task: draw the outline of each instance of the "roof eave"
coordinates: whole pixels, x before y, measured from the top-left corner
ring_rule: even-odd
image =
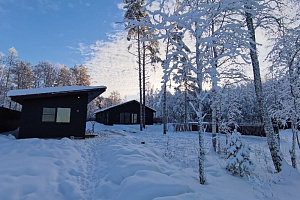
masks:
[[[64,95],[70,95],[86,93],[88,94],[88,101],[87,103],[91,102],[92,100],[107,90],[105,86],[100,86],[102,87],[95,87],[90,89],[78,90],[63,91],[57,92],[48,92],[32,94],[24,95],[14,95],[8,96],[11,100],[18,103],[22,105],[24,104],[24,100],[40,98],[44,98],[53,97]]]

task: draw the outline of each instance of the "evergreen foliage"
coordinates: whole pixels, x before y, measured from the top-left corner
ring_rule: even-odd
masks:
[[[250,159],[250,151],[249,147],[244,144],[241,139],[241,134],[239,133],[235,130],[228,138],[228,143],[226,147],[227,149],[227,165],[226,169],[232,173],[241,176],[249,175],[254,169],[254,165]]]

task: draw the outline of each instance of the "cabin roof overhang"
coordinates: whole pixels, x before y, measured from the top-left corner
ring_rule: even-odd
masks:
[[[106,91],[106,86],[64,86],[60,87],[52,87],[42,88],[28,89],[24,89],[12,90],[7,93],[7,96],[12,100],[20,104],[23,104],[26,100],[30,99],[45,98],[53,97],[67,95],[71,95],[88,94],[88,103],[101,94]]]

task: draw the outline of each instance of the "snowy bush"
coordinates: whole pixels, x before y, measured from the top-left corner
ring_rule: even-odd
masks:
[[[169,158],[174,158],[175,157],[175,153],[174,150],[171,149],[170,140],[169,136],[166,143],[166,149],[164,155]]]
[[[229,136],[227,146],[227,165],[226,169],[234,174],[237,174],[241,176],[247,175],[251,173],[254,169],[254,165],[250,159],[250,151],[249,147],[244,144],[243,143],[241,139],[241,134],[239,133],[236,130]]]

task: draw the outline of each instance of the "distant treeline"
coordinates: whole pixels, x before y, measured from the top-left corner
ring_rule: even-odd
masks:
[[[18,53],[14,47],[9,49],[7,56],[0,52],[0,105],[4,106],[8,106],[8,100],[6,95],[9,90],[16,89],[25,89],[47,87],[65,86],[78,85],[90,85],[90,77],[88,74],[88,69],[82,65],[77,66],[76,63],[73,67],[69,68],[67,66],[58,64],[54,65],[48,61],[41,61],[34,65],[29,62],[19,60]]]

